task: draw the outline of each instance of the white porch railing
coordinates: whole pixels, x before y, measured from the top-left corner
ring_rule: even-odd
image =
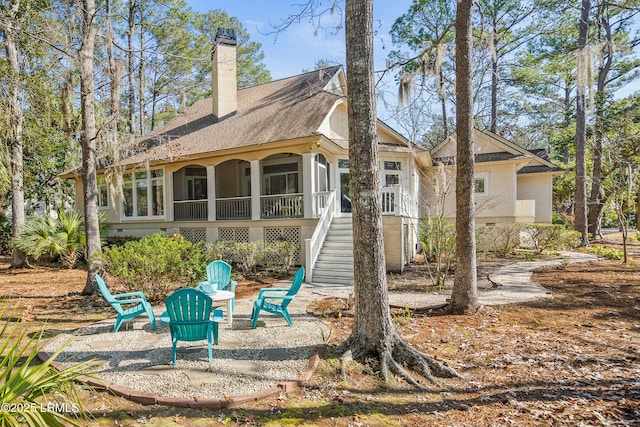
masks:
[[[174,221],[204,221],[208,220],[208,212],[207,199],[203,200],[194,200],[174,201]]]
[[[304,218],[304,201],[302,193],[292,194],[261,196],[261,218],[266,219],[289,218]],[[413,216],[414,211],[417,212],[417,206],[413,197],[398,186],[382,188],[382,215],[396,215]],[[251,205],[251,196],[245,197],[221,198],[216,199],[216,220],[248,220],[252,218]],[[174,201],[174,221],[208,221],[208,209],[207,200]],[[330,199],[335,199],[335,191],[331,191],[314,193],[311,201],[313,218],[318,218],[325,212]],[[518,201],[517,210],[517,216],[528,217],[535,214],[535,205],[531,206],[534,201]]]
[[[336,196],[336,191],[330,191],[327,199],[311,239],[305,239],[305,261],[307,282],[311,282],[313,275],[313,268],[321,249],[327,233],[329,229],[336,210],[335,204]]]
[[[322,213],[328,202],[329,197],[336,192],[334,191],[326,191],[324,192],[317,192],[313,193],[313,203],[312,207],[313,217],[315,218],[319,217]]]
[[[246,197],[222,198],[216,199],[216,220],[244,220],[251,219],[251,196]]]
[[[275,218],[300,218],[304,217],[303,196],[302,192],[295,194],[287,194],[275,195],[261,196],[261,206],[262,218],[272,219]]]
[[[395,185],[391,187],[386,187],[381,189],[382,195],[382,215],[388,215],[417,216],[417,205],[414,198],[409,193],[405,191],[398,185]]]

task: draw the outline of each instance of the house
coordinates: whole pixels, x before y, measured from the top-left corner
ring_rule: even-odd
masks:
[[[139,236],[155,232],[180,233],[189,240],[273,241],[282,238],[300,244],[299,263],[307,268],[307,283],[351,283],[353,275],[351,212],[349,193],[348,133],[345,74],[340,65],[242,89],[236,89],[236,42],[232,33],[218,32],[212,62],[213,97],[197,102],[162,127],[138,139],[115,159],[98,167],[99,204],[111,225],[110,233],[117,236]],[[416,231],[419,216],[417,199],[421,170],[431,166],[428,150],[416,146],[380,120],[377,125],[382,195],[386,266],[389,271],[401,271],[414,255],[418,246]],[[65,175],[76,180],[77,208],[82,208],[82,183],[79,173]],[[109,190],[115,184],[117,191]]]
[[[552,221],[553,196],[552,192],[553,178],[563,174],[564,170],[551,163],[544,150],[527,150],[492,132],[474,130],[475,152],[475,185],[476,225],[489,225],[497,223],[547,223]],[[427,216],[436,216],[454,220],[456,211],[455,198],[455,174],[456,134],[453,133],[431,151],[433,166],[428,173],[422,195]]]
[[[238,90],[236,86],[236,41],[232,31],[218,30],[212,61],[212,97],[197,102],[162,127],[136,140],[124,151],[99,167],[99,204],[111,225],[111,233],[118,236],[139,236],[156,232],[179,233],[191,241],[231,240],[245,242],[284,239],[300,244],[299,263],[307,269],[306,281],[317,284],[351,284],[353,277],[353,249],[349,187],[348,130],[345,74],[340,65]],[[413,144],[382,121],[377,122],[386,266],[388,271],[401,271],[418,251],[417,229],[425,213],[422,201],[430,173],[434,168],[429,151]],[[82,207],[82,183],[79,173],[68,173],[67,177],[75,179],[78,209]],[[436,153],[447,156],[446,149]]]

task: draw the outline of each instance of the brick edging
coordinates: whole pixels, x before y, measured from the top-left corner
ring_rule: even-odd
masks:
[[[321,355],[324,351],[325,345],[316,345],[305,369],[300,374],[296,380],[281,381],[275,386],[267,389],[252,393],[233,396],[225,396],[221,398],[185,398],[165,397],[152,393],[134,390],[123,386],[94,377],[80,377],[78,381],[91,387],[103,390],[131,401],[147,405],[155,404],[178,407],[220,409],[238,407],[247,403],[252,403],[285,393],[291,392],[307,383],[319,365]],[[67,366],[63,363],[54,361],[49,365],[59,371],[64,370]],[[37,357],[42,363],[52,356],[48,352],[40,351]]]

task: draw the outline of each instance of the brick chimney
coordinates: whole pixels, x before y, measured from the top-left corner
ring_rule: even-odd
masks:
[[[218,28],[217,30],[212,53],[212,87],[213,113],[217,120],[219,121],[230,115],[234,114],[237,110],[237,90],[236,67],[236,46],[237,44],[236,31],[232,29],[222,28]]]

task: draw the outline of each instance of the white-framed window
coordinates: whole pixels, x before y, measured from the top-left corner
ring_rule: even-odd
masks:
[[[484,172],[482,173],[476,173],[474,176],[474,189],[475,195],[480,196],[485,196],[489,195],[489,172]]]
[[[100,177],[97,179],[98,195],[98,209],[109,209],[109,185],[104,177]]]
[[[152,169],[150,170],[123,174],[123,182],[122,217],[130,219],[139,219],[165,217],[164,171],[161,169]]]
[[[401,173],[402,167],[401,162],[397,161],[383,161],[383,176],[382,185],[385,187],[389,187],[401,184]]]

